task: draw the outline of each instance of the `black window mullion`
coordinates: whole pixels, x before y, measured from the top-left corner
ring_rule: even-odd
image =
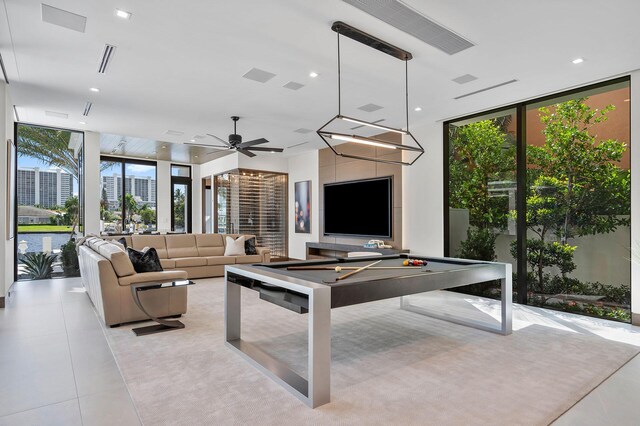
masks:
[[[517,291],[517,303],[523,304],[527,304],[527,262],[526,239],[527,235],[526,216],[526,189],[527,169],[526,146],[526,104],[522,103],[517,106],[516,111],[517,131],[516,166],[516,183],[517,187],[516,198],[516,206],[517,214],[516,219],[517,253],[516,264],[517,280],[515,284]]]

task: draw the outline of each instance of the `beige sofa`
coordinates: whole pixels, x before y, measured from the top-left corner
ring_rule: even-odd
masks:
[[[257,255],[224,256],[226,240],[226,235],[236,239],[241,235],[235,234],[169,234],[165,235],[133,235],[124,237],[128,246],[140,251],[146,247],[152,247],[156,249],[164,270],[183,270],[187,272],[189,279],[224,276],[224,266],[235,264],[266,263],[270,262],[270,252],[268,248],[256,247]],[[107,238],[116,240],[123,237],[112,236]],[[246,238],[252,238],[254,235],[245,235]]]
[[[128,246],[138,250],[151,246],[156,249],[164,271],[158,272],[136,273],[128,256],[121,246],[110,241],[121,237],[108,237],[104,239],[97,237],[87,238],[78,248],[81,274],[87,293],[106,325],[112,326],[148,318],[134,303],[129,285],[140,283],[167,282],[187,278],[191,279],[209,277],[224,276],[224,266],[231,264],[270,262],[270,251],[266,248],[256,247],[257,255],[224,256],[226,238],[226,234],[176,234],[174,235],[134,235],[124,237]],[[150,313],[160,317],[181,315],[187,312],[187,287],[144,291],[140,295],[141,302]],[[240,235],[229,234],[234,239]]]
[[[130,284],[145,283],[167,282],[187,278],[187,272],[180,270],[170,270],[159,272],[136,273],[126,252],[119,245],[94,237],[85,240],[83,244],[78,247],[80,270],[83,284],[98,314],[107,326],[115,326],[124,323],[148,319],[148,316],[137,307],[133,299]],[[143,306],[153,315],[157,317],[164,317],[181,315],[187,312],[187,286],[178,288],[160,289],[141,292],[140,299]]]

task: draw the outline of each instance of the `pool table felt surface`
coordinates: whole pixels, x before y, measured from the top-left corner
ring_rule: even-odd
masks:
[[[372,257],[364,259],[360,258],[356,260],[346,259],[331,261],[311,261],[289,262],[267,265],[260,265],[259,267],[288,276],[332,286],[358,282],[397,278],[405,276],[426,275],[476,267],[483,264],[471,264],[463,262],[431,260],[428,258],[404,256],[390,258],[386,257]],[[422,268],[380,269],[367,269],[352,275],[344,280],[335,281],[337,277],[341,276],[353,271],[344,269],[339,273],[334,270],[287,270],[288,266],[305,266],[332,267],[339,266],[360,267],[368,265],[374,262],[381,261],[374,267],[398,267],[402,266],[404,259],[423,259],[427,261],[427,265]]]

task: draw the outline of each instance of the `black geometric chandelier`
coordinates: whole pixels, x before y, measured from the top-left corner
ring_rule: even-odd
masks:
[[[425,151],[409,130],[408,93],[408,62],[412,57],[411,53],[392,45],[340,21],[335,21],[330,29],[337,33],[337,44],[338,60],[337,64],[338,84],[338,114],[330,120],[316,132],[330,149],[338,156],[370,161],[404,165],[412,165]],[[340,38],[341,34],[345,36],[392,56],[405,62],[405,105],[406,129],[402,129],[389,127],[348,116],[342,115],[341,110],[341,69]],[[343,131],[330,131],[326,129],[338,121],[358,124],[350,130],[366,127],[370,130],[380,130],[384,133],[399,134],[402,140],[411,144],[399,143],[374,136],[367,136],[360,134],[353,134]],[[397,155],[383,155],[370,157],[366,155],[347,152],[341,148],[341,143],[353,143],[388,149],[390,153],[397,153]],[[337,141],[337,145],[332,145],[328,140]]]

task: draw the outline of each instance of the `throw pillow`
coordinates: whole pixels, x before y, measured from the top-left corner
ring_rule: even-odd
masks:
[[[128,247],[127,250],[128,255],[133,265],[134,269],[137,273],[152,272],[158,272],[163,271],[157,252],[155,248],[150,248],[144,251],[139,251]]]
[[[256,245],[256,238],[254,237],[250,237],[252,238],[246,239],[244,244],[245,252],[246,255],[255,255],[257,254]]]
[[[123,237],[122,237],[116,241],[118,242],[123,246],[124,246],[125,250],[127,247],[127,243],[125,238]]]
[[[245,237],[241,236],[235,240],[231,237],[227,236],[226,239],[225,249],[224,256],[238,256],[245,255]]]

